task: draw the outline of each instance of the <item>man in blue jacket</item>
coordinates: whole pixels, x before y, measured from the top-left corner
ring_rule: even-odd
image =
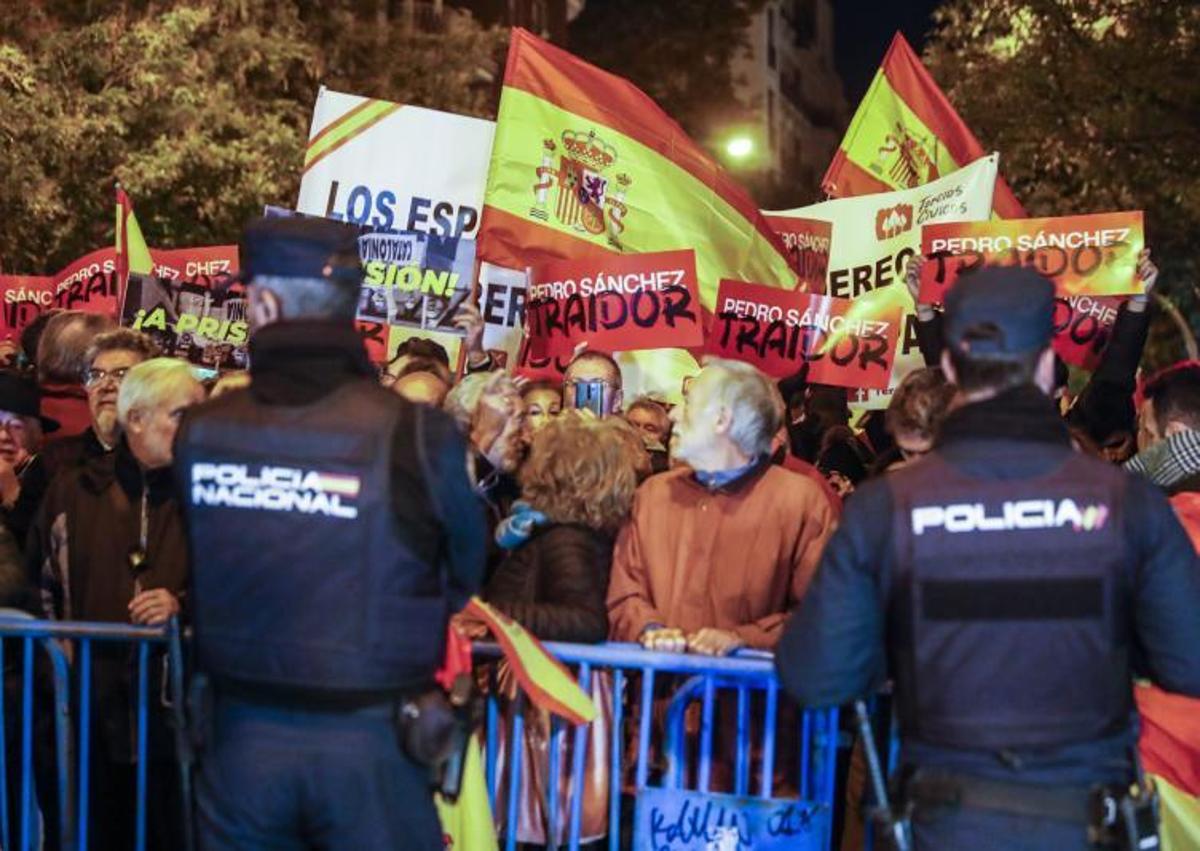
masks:
[[[986,268],[961,278],[947,299],[944,369],[960,393],[930,456],[857,490],[823,556],[810,593],[789,621],[776,655],[784,687],[804,706],[837,705],[865,695],[891,678],[902,739],[900,799],[913,808],[916,849],[1067,851],[1097,847],[1088,836],[1099,785],[1126,788],[1135,777],[1132,681],[1136,672],[1175,692],[1200,696],[1200,567],[1189,541],[1163,496],[1147,483],[1076,451],[1053,403],[1052,285],[1031,270]]]

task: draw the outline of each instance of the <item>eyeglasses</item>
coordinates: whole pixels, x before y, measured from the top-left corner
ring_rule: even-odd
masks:
[[[112,379],[114,383],[120,384],[123,379],[129,371],[131,367],[120,367],[110,370],[106,370],[91,368],[85,370],[83,376],[85,386],[90,388],[99,385],[107,379]]]
[[[0,429],[11,432],[20,432],[22,433],[26,431],[26,422],[22,417],[8,414],[0,414]]]

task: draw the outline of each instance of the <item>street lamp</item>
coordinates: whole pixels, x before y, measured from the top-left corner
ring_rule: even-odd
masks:
[[[725,149],[728,156],[735,160],[741,161],[747,159],[754,151],[754,142],[749,136],[743,135],[738,135],[731,138],[726,142]]]

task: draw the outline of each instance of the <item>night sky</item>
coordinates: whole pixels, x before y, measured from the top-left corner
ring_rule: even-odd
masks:
[[[852,112],[865,93],[896,30],[901,30],[917,52],[921,52],[925,37],[932,26],[930,14],[940,3],[935,0],[833,0],[834,9],[836,66],[844,82],[846,97]]]

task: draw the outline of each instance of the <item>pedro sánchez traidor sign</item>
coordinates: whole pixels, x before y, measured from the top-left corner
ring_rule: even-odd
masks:
[[[796,373],[805,364],[809,365],[809,382],[877,390],[888,387],[903,309],[897,300],[900,287],[884,288],[854,300],[790,291],[745,282],[722,280],[718,295],[717,310],[708,339],[708,353],[752,363],[774,378]]]
[[[694,253],[690,249],[548,263],[532,270],[525,305],[526,332],[532,356],[540,358],[568,354],[584,341],[592,348],[610,352],[674,347],[685,348],[700,346],[703,341],[701,309],[697,291]]]

